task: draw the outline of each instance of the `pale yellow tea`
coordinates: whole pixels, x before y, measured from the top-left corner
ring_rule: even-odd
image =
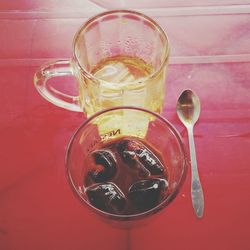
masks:
[[[102,60],[92,68],[91,73],[98,81],[90,80],[89,79],[85,81],[86,86],[82,85],[82,89],[80,89],[81,97],[80,99],[86,101],[82,105],[88,115],[91,115],[100,110],[116,106],[134,106],[147,108],[156,112],[160,112],[163,106],[164,90],[164,85],[163,72],[154,76],[155,69],[140,58],[125,56],[116,56]]]
[[[108,58],[99,62],[96,67],[92,70],[92,74],[96,77],[102,80],[108,81],[108,82],[116,84],[123,83],[129,83],[141,80],[143,81],[145,78],[154,72],[154,68],[150,65],[146,64],[143,60],[135,57],[121,56],[118,56],[114,57]]]

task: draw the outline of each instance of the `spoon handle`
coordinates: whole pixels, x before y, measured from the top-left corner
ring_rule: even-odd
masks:
[[[191,165],[191,171],[192,175],[191,182],[191,190],[192,204],[195,212],[198,218],[200,218],[203,216],[204,208],[204,197],[202,188],[199,177],[197,165],[196,156],[195,146],[194,141],[193,130],[193,126],[190,126],[188,129],[188,134],[190,151]]]

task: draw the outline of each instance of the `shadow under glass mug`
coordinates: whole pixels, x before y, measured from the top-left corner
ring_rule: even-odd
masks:
[[[165,92],[165,84],[166,66],[168,62],[169,54],[169,43],[166,35],[160,26],[153,20],[143,14],[134,11],[122,10],[114,10],[99,14],[88,20],[79,30],[75,36],[73,44],[73,57],[69,60],[60,60],[43,65],[35,74],[34,79],[35,86],[39,93],[48,101],[60,107],[74,111],[84,112],[88,117],[101,110],[117,106],[122,106],[131,105],[141,107],[160,113],[163,107]],[[78,85],[77,96],[72,96],[53,87],[48,80],[54,77],[66,76],[71,74],[76,78]]]

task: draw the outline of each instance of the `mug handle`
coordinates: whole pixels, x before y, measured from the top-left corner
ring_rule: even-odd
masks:
[[[50,78],[69,75],[73,75],[72,66],[71,68],[70,60],[57,60],[59,61],[51,62],[42,66],[39,71],[36,72],[34,76],[34,83],[37,90],[46,100],[52,103],[57,106],[64,108],[68,110],[79,112],[80,112],[84,111],[81,109],[79,100],[80,100],[79,96],[72,96],[62,92],[54,88],[50,85],[48,81]]]

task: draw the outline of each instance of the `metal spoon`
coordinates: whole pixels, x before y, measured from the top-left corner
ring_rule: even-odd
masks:
[[[200,102],[198,97],[192,90],[188,89],[183,91],[178,100],[177,105],[177,113],[179,118],[184,125],[187,129],[188,133],[189,145],[190,149],[191,167],[191,171],[192,175],[191,180],[191,190],[192,204],[195,212],[198,218],[200,218],[203,216],[204,208],[204,199],[203,192],[199,177],[197,166],[195,147],[193,133],[193,128],[199,117],[200,113]]]

